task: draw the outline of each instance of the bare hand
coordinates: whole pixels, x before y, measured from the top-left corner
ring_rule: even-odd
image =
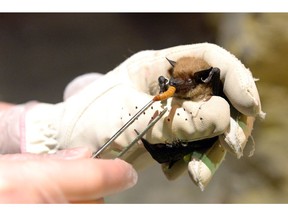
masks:
[[[111,160],[91,159],[91,152],[84,148],[77,148],[60,151],[53,155],[43,154],[44,155],[28,154],[13,154],[0,156],[0,203],[84,203],[100,203],[104,202],[103,197],[115,193],[122,191],[131,187],[137,182],[137,175],[132,166],[120,159]]]

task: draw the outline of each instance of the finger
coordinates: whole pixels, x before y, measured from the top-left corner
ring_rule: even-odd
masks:
[[[57,159],[57,158],[62,159],[67,159],[71,160],[83,158],[90,158],[92,154],[92,153],[88,148],[82,147],[78,147],[76,148],[66,149],[58,151],[55,154],[47,155],[49,157]]]
[[[121,134],[118,144],[124,147],[134,139],[137,135],[135,131],[143,131],[151,121],[153,119],[163,110],[163,106],[167,107],[168,111],[163,116],[143,137],[145,139],[150,143],[171,143],[176,140],[183,140],[190,141],[214,137],[223,133],[228,128],[230,121],[230,107],[226,100],[217,96],[211,98],[211,99],[205,102],[197,102],[175,98],[168,98],[164,104],[161,102],[155,102],[140,116],[138,120],[133,123],[133,127],[128,127],[123,134],[127,134],[125,139],[121,139]],[[112,132],[117,131],[122,122],[126,122],[142,107],[149,101],[151,100],[152,96],[129,87],[121,85],[116,87],[110,91],[111,97],[113,94],[113,106],[109,106],[105,107],[106,112],[111,113],[109,116],[100,116],[97,120],[99,129],[97,130],[101,130],[102,125],[109,123],[111,130],[103,132],[102,137],[106,134],[107,138],[113,136]],[[94,111],[96,110],[101,113],[98,107],[95,107]],[[115,109],[115,107],[122,107],[122,109]],[[115,116],[120,116],[120,118],[116,118]],[[122,96],[118,96],[120,92]]]
[[[55,182],[58,182],[59,186],[62,190],[65,195],[70,201],[87,200],[98,199],[102,197],[122,191],[134,186],[137,180],[137,175],[135,171],[132,166],[125,162],[118,159],[114,160],[84,159],[86,160],[81,160],[81,164],[76,161],[68,161],[71,162],[76,162],[76,163],[70,166],[74,168],[69,170],[65,171],[66,180],[56,177]],[[57,171],[62,172],[61,167],[57,167]],[[77,176],[74,176],[76,172]]]
[[[145,136],[148,142],[153,143],[173,143],[175,139],[190,141],[214,137],[226,131],[229,126],[229,122],[230,110],[229,105],[222,97],[212,97],[209,101],[203,102],[197,102],[184,100],[176,98],[171,98],[167,99],[166,104],[168,111],[154,126]],[[161,111],[163,104],[161,102],[153,104],[153,109],[146,110],[145,115],[141,116],[141,124],[147,125],[146,124],[157,110]],[[126,103],[133,107],[132,104],[138,102],[135,100]],[[142,131],[143,129],[139,127],[137,130]]]
[[[230,125],[227,131],[221,135],[219,136],[221,144],[222,144],[225,149],[231,153],[236,155],[238,159],[243,156],[243,152],[248,140],[251,135],[255,118],[250,116],[241,115],[236,118],[238,120],[235,120],[235,118],[230,118]],[[250,156],[252,156],[254,152],[254,145],[249,155]]]
[[[1,173],[0,174],[0,202],[33,203],[48,203],[78,202],[96,200],[105,196],[122,191],[131,187],[137,182],[137,174],[131,165],[121,160],[80,159],[74,160],[42,159],[42,160],[8,161],[2,160],[0,166]]]
[[[226,153],[226,151],[221,145],[218,140],[212,147],[205,152],[196,152],[198,151],[193,152],[191,156],[191,160],[188,164],[188,172],[191,179],[199,188],[203,191],[208,184],[219,167],[223,161],[225,157]]]
[[[14,160],[18,161],[25,160],[34,160],[53,159],[58,159],[73,160],[83,158],[90,158],[92,154],[92,153],[88,148],[82,147],[76,147],[78,148],[74,148],[62,150],[57,151],[55,154],[34,154],[30,153],[14,154],[9,154],[1,155],[0,160]]]

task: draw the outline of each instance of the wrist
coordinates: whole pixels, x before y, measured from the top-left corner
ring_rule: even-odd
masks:
[[[0,112],[0,135],[1,133],[0,140],[0,152],[1,154],[5,154],[20,153],[21,152],[22,122],[22,118],[25,111],[25,105],[10,105],[5,103],[1,103],[1,108],[5,108]]]

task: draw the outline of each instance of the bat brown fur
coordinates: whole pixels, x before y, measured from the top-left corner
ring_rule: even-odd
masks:
[[[188,99],[190,99],[194,101],[205,100],[209,100],[210,98],[213,94],[212,87],[211,83],[198,83],[194,74],[200,71],[207,70],[212,67],[207,63],[207,62],[200,58],[190,57],[181,57],[176,63],[172,71],[171,76],[175,79],[179,79],[184,81],[184,83],[182,87],[176,87],[176,91],[174,96],[181,98]]]

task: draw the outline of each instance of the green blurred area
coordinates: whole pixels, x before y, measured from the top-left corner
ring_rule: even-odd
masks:
[[[235,14],[200,14],[148,14],[0,14],[0,99],[19,104],[33,99],[52,103],[62,101],[62,93],[66,84],[76,76],[92,71],[105,73],[112,69],[134,53],[145,49],[159,49],[184,44],[203,42],[215,43],[225,48],[238,57],[252,72],[255,78],[259,78],[257,85],[261,98],[263,110],[267,115],[264,121],[257,119],[253,133],[256,151],[252,157],[245,156],[239,159],[229,154],[203,193],[193,184],[187,174],[174,181],[167,181],[157,164],[139,174],[139,182],[135,187],[123,193],[111,196],[105,200],[109,203],[288,203],[288,171],[287,166],[288,145],[284,135],[288,132],[288,113],[287,90],[288,78],[286,72],[288,65],[288,14],[279,13]],[[246,149],[252,148],[253,144],[252,138]]]

